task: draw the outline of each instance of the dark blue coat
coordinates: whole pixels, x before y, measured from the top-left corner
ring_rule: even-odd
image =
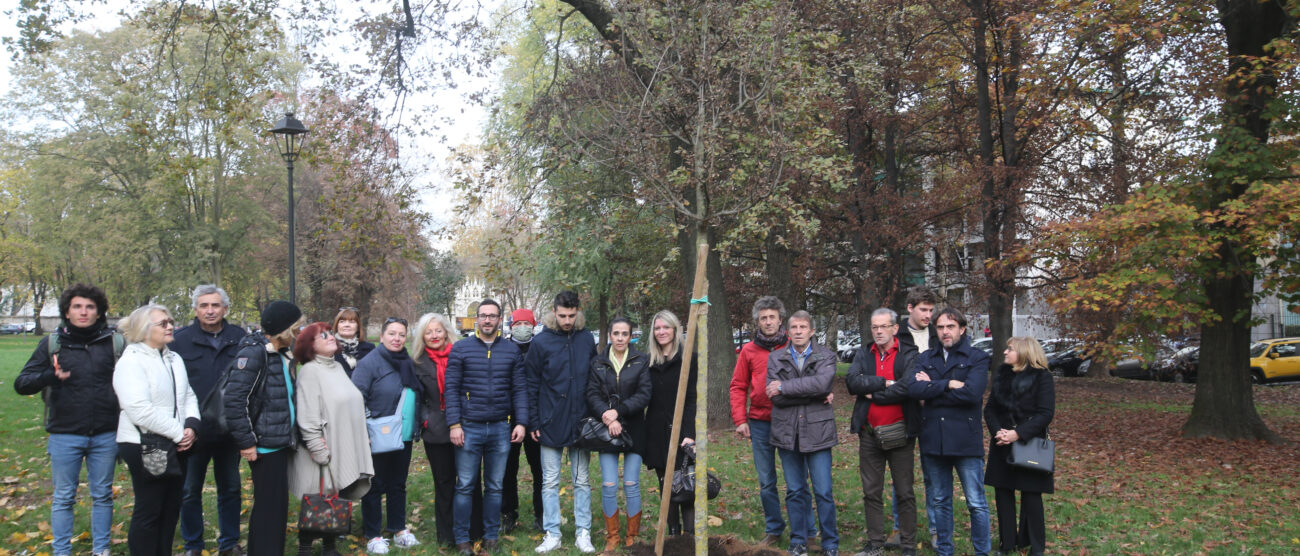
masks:
[[[525,360],[527,376],[530,414],[536,416],[529,429],[541,431],[539,443],[545,446],[558,448],[571,445],[577,438],[576,430],[578,421],[587,414],[586,389],[592,359],[596,357],[595,337],[585,329],[565,333],[545,327],[532,341]]]
[[[351,377],[352,382],[363,395],[368,417],[375,418],[393,415],[397,410],[397,405],[404,388],[399,371],[391,366],[380,351],[384,346],[372,350],[358,361]],[[408,397],[413,395],[408,393]]]
[[[451,349],[445,374],[446,416],[448,426],[460,425],[464,421],[486,422],[503,420],[513,416],[516,424],[528,425],[528,396],[525,389],[526,381],[522,355],[517,345],[498,334],[490,344],[483,341],[475,334],[456,342]]]
[[[201,401],[205,399],[221,377],[231,366],[239,349],[239,343],[247,334],[243,328],[222,321],[223,327],[216,336],[203,331],[196,318],[191,324],[176,331],[173,339],[168,348],[181,356],[184,361],[190,384],[196,398]],[[218,435],[212,430],[210,423],[204,423],[196,434],[200,442],[223,440],[224,435]]]
[[[923,400],[920,452],[927,455],[966,457],[984,457],[984,441],[982,423],[982,401],[988,381],[989,356],[981,350],[972,348],[968,337],[964,336],[951,350],[945,362],[941,344],[919,354],[914,364],[916,371],[927,373],[931,381],[914,381],[907,390],[913,399]],[[965,384],[960,388],[951,390],[947,388],[949,379],[961,381]]]

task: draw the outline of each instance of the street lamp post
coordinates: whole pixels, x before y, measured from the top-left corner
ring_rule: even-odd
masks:
[[[294,215],[295,209],[293,189],[293,177],[294,163],[299,155],[304,137],[301,137],[309,131],[300,120],[296,119],[292,112],[287,112],[283,118],[279,120],[270,132],[276,135],[277,146],[282,157],[286,161],[288,173],[288,258],[289,280],[289,301],[296,304],[295,255],[295,232]]]

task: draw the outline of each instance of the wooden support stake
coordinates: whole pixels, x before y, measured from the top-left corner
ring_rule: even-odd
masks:
[[[655,544],[655,555],[662,556],[671,496],[671,486],[680,436],[690,366],[694,355],[695,340],[700,312],[705,308],[704,304],[691,303],[682,356],[682,363],[671,429],[666,465],[664,484],[662,490]],[[707,293],[706,269],[708,249],[707,242],[702,242],[698,245],[696,270],[693,285],[692,299],[704,298]],[[652,349],[659,349],[656,344]]]
[[[707,488],[708,458],[707,454],[708,406],[708,304],[701,304],[698,314],[698,347],[699,361],[697,365],[697,406],[695,431],[696,456],[695,473],[696,486],[695,509],[695,527],[696,555],[708,555],[708,503]]]

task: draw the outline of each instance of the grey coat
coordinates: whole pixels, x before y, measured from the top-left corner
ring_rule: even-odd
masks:
[[[836,354],[827,347],[814,343],[802,370],[797,368],[788,348],[773,350],[769,355],[767,370],[767,385],[778,380],[782,382],[782,392],[772,398],[771,443],[775,448],[810,453],[833,447],[838,443],[833,406],[826,403],[827,396],[831,393],[837,361]]]
[[[332,358],[318,356],[300,368],[295,395],[295,405],[302,442],[297,446],[289,470],[290,491],[295,498],[320,491],[321,465],[329,465],[324,479],[326,493],[334,490],[334,481],[343,487],[338,490],[339,497],[356,501],[369,491],[371,478],[374,474],[365,419],[365,405],[361,394],[349,379],[342,365]]]

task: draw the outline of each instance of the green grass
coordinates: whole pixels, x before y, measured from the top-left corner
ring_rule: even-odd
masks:
[[[1059,446],[1057,493],[1046,496],[1050,553],[1129,554],[1290,554],[1300,551],[1300,521],[1292,517],[1300,497],[1288,468],[1299,456],[1297,447],[1181,440],[1174,434],[1190,406],[1190,396],[1168,402],[1093,393],[1078,379],[1060,381],[1057,419],[1053,426]],[[10,389],[0,400],[0,555],[49,553],[49,475],[39,397],[16,396]],[[709,532],[755,542],[763,535],[763,521],[748,443],[727,430],[710,434],[709,467],[724,480],[723,494],[710,505],[710,514],[722,521]],[[865,539],[861,492],[857,475],[857,439],[841,431],[841,444],[834,449],[834,478],[841,548],[852,554]],[[425,545],[396,554],[450,554],[435,545],[432,478],[421,446],[416,448],[408,485],[408,523]],[[503,537],[504,554],[529,554],[541,537],[531,526],[531,474],[523,462],[519,475],[522,521],[514,533]],[[125,466],[118,465],[113,554],[126,554],[125,537],[133,503]],[[37,339],[4,337],[0,341],[0,379],[10,383],[32,351]],[[1260,411],[1273,429],[1293,437],[1300,429],[1300,411],[1282,403],[1260,404]],[[659,494],[654,474],[642,469],[645,543],[653,541]],[[603,546],[599,465],[594,457],[590,467],[594,544]],[[89,501],[84,485],[78,497],[75,553],[88,553]],[[957,553],[971,553],[967,512],[958,487],[954,497]],[[564,554],[578,554],[573,548],[572,491],[565,485]],[[210,483],[205,501],[209,546],[215,536],[215,496]],[[846,421],[853,401],[840,388],[836,408],[841,421]],[[362,554],[365,541],[352,537],[339,546],[345,553]],[[251,486],[245,469],[245,520],[251,498]],[[294,553],[296,536],[291,530],[286,553]],[[355,508],[354,531],[360,531],[360,507]],[[924,511],[919,511],[918,529],[925,532]],[[919,480],[916,490],[919,508],[924,497]]]

